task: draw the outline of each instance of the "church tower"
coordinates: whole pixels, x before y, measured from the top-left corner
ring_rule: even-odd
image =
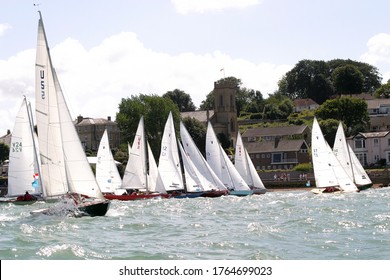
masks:
[[[217,135],[223,133],[227,138],[230,142],[231,146],[235,145],[238,130],[237,123],[236,96],[238,90],[238,86],[236,82],[231,79],[227,78],[214,82],[214,112],[213,127]]]

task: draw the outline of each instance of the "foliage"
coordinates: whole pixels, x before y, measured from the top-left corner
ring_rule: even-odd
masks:
[[[192,101],[191,96],[183,91],[178,89],[174,89],[176,90],[166,92],[162,97],[166,98],[170,98],[178,107],[180,112],[187,112],[196,110],[196,107]]]
[[[379,98],[390,98],[390,79],[389,79],[386,84],[381,85],[381,87],[377,89],[376,94]]]
[[[207,110],[213,110],[214,108],[214,99],[215,101],[214,95],[214,91],[211,91],[206,97],[206,99],[201,102],[199,109],[204,111]]]
[[[320,120],[319,119],[319,124],[321,128],[323,134],[325,138],[329,145],[333,146],[334,141],[335,137],[339,122],[337,119],[333,119],[329,118],[330,119]]]
[[[313,120],[314,116],[314,111],[310,110],[303,110],[303,111],[290,114],[287,119],[288,119],[288,123],[292,125],[298,125],[307,124]]]
[[[0,142],[0,162],[2,162],[8,159],[9,157],[9,148],[10,150],[9,146],[2,142]]]
[[[204,124],[197,120],[197,119],[189,117],[185,117],[182,121],[187,130],[194,141],[196,145],[202,154],[205,155],[206,132],[206,128]]]
[[[332,77],[335,93],[339,95],[344,94],[358,94],[362,92],[364,79],[363,75],[356,66],[348,64],[348,65],[338,67],[332,72]]]
[[[371,92],[380,87],[381,78],[377,68],[366,63],[349,60],[336,59],[327,62],[314,60],[302,60],[297,63],[293,69],[286,73],[278,83],[279,88],[278,92],[287,96],[293,100],[299,98],[311,98],[320,105],[335,94],[335,90],[342,93],[352,93]],[[362,85],[360,79],[363,78]],[[359,83],[356,86],[355,82]],[[361,77],[359,73],[363,74]],[[348,73],[350,75],[344,75]]]
[[[346,97],[336,98],[337,99],[328,100],[323,104],[316,110],[315,115],[321,119],[334,119],[338,121],[342,121],[346,127],[346,135],[348,136],[360,131],[360,132],[364,132],[368,126],[369,122],[369,118],[367,108],[367,103],[363,100],[355,98]]]
[[[281,119],[287,119],[287,118],[293,111],[294,106],[293,105],[292,101],[286,96],[279,93],[276,93],[268,96],[270,97],[265,101],[264,112],[263,114],[264,118],[272,120]]]
[[[119,105],[119,111],[116,116],[116,120],[119,128],[122,132],[122,142],[131,144],[134,138],[141,116],[144,116],[145,129],[146,135],[154,155],[157,160],[160,151],[162,135],[169,112],[171,111],[175,122],[175,126],[177,131],[179,126],[180,114],[177,106],[171,99],[162,97],[155,95],[147,95],[142,94],[129,98],[122,98],[121,102]]]
[[[301,163],[297,165],[293,168],[294,171],[307,172],[312,172],[313,169],[311,163]]]

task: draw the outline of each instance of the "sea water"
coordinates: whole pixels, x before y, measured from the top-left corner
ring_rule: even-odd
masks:
[[[77,218],[62,216],[31,215],[30,211],[46,207],[45,202],[38,202],[32,205],[0,204],[0,259],[7,260],[180,260],[390,260],[390,188],[364,190],[359,193],[321,194],[317,195],[305,190],[269,192],[263,195],[255,195],[243,197],[229,196],[214,198],[168,199],[156,199],[136,201],[112,201],[110,209],[105,217],[87,217]]]

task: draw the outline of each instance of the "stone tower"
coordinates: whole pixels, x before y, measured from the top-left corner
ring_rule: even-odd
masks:
[[[214,118],[212,123],[216,134],[223,133],[230,141],[232,146],[234,147],[238,130],[237,123],[236,96],[238,90],[238,86],[234,80],[224,79],[225,80],[220,80],[214,83]]]

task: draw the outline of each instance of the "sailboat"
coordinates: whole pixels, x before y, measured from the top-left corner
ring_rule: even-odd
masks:
[[[31,204],[37,201],[37,199],[41,197],[42,192],[41,185],[39,182],[40,172],[39,160],[37,148],[37,140],[34,128],[31,108],[31,104],[27,100],[25,96],[16,117],[11,139],[11,145],[9,153],[8,186],[8,192],[5,200],[1,200],[1,202],[12,202],[16,204]]]
[[[342,123],[340,121],[338,127],[336,134],[335,140],[333,148],[333,152],[338,160],[359,190],[363,190],[372,187],[372,182],[371,180],[358,159],[349,144],[347,143]]]
[[[254,194],[263,194],[267,191],[252,161],[249,156],[247,151],[243,144],[242,138],[240,132],[238,132],[235,150],[235,162],[234,164],[237,170],[248,185],[252,189]]]
[[[208,122],[208,126],[206,134],[206,155],[207,161],[211,167],[224,184],[229,191],[230,196],[231,195],[241,196],[252,195],[254,191],[250,189],[248,185],[241,176],[219,143],[213,128],[210,122]]]
[[[312,192],[317,193],[322,193],[338,191],[347,192],[355,192],[359,191],[358,189],[339,162],[324,137],[316,118],[314,118],[311,137],[312,151],[312,160],[314,172],[316,187]]]
[[[100,142],[97,154],[96,169],[96,179],[98,184],[100,188],[103,193],[112,193],[121,186],[122,180],[110,148],[108,134],[107,129],[105,129]]]
[[[165,125],[161,143],[161,148],[158,167],[163,183],[165,190],[170,193],[172,197],[177,198],[192,198],[201,196],[202,192],[195,192],[193,193],[187,192],[185,184],[183,178],[183,174],[180,159],[178,142],[176,136],[172,112],[170,112]]]
[[[57,199],[67,210],[70,203],[75,206],[68,209],[75,215],[104,216],[109,209],[110,201],[105,199],[100,189],[84,151],[72,119],[55,70],[53,66],[45,32],[41,12],[39,12],[38,34],[35,69],[36,85],[35,95],[36,107],[36,117],[38,132],[38,138],[41,163],[41,171],[43,198],[48,201]],[[58,205],[55,206],[32,212],[34,213],[53,214]]]
[[[199,150],[192,138],[188,132],[183,122],[180,122],[180,135],[183,148],[185,152],[189,159],[202,176],[201,177],[202,181],[200,184],[202,185],[204,192],[202,195],[204,197],[218,197],[224,195],[228,193],[227,189],[209,165],[206,160],[202,154]]]
[[[112,193],[105,193],[104,195],[106,199],[127,200],[136,200],[160,197],[165,197],[167,196],[158,172],[154,158],[147,141],[145,137],[144,118],[141,116],[132,146],[128,145],[129,149],[129,156],[121,186]],[[149,173],[148,170],[148,162],[149,164]]]

